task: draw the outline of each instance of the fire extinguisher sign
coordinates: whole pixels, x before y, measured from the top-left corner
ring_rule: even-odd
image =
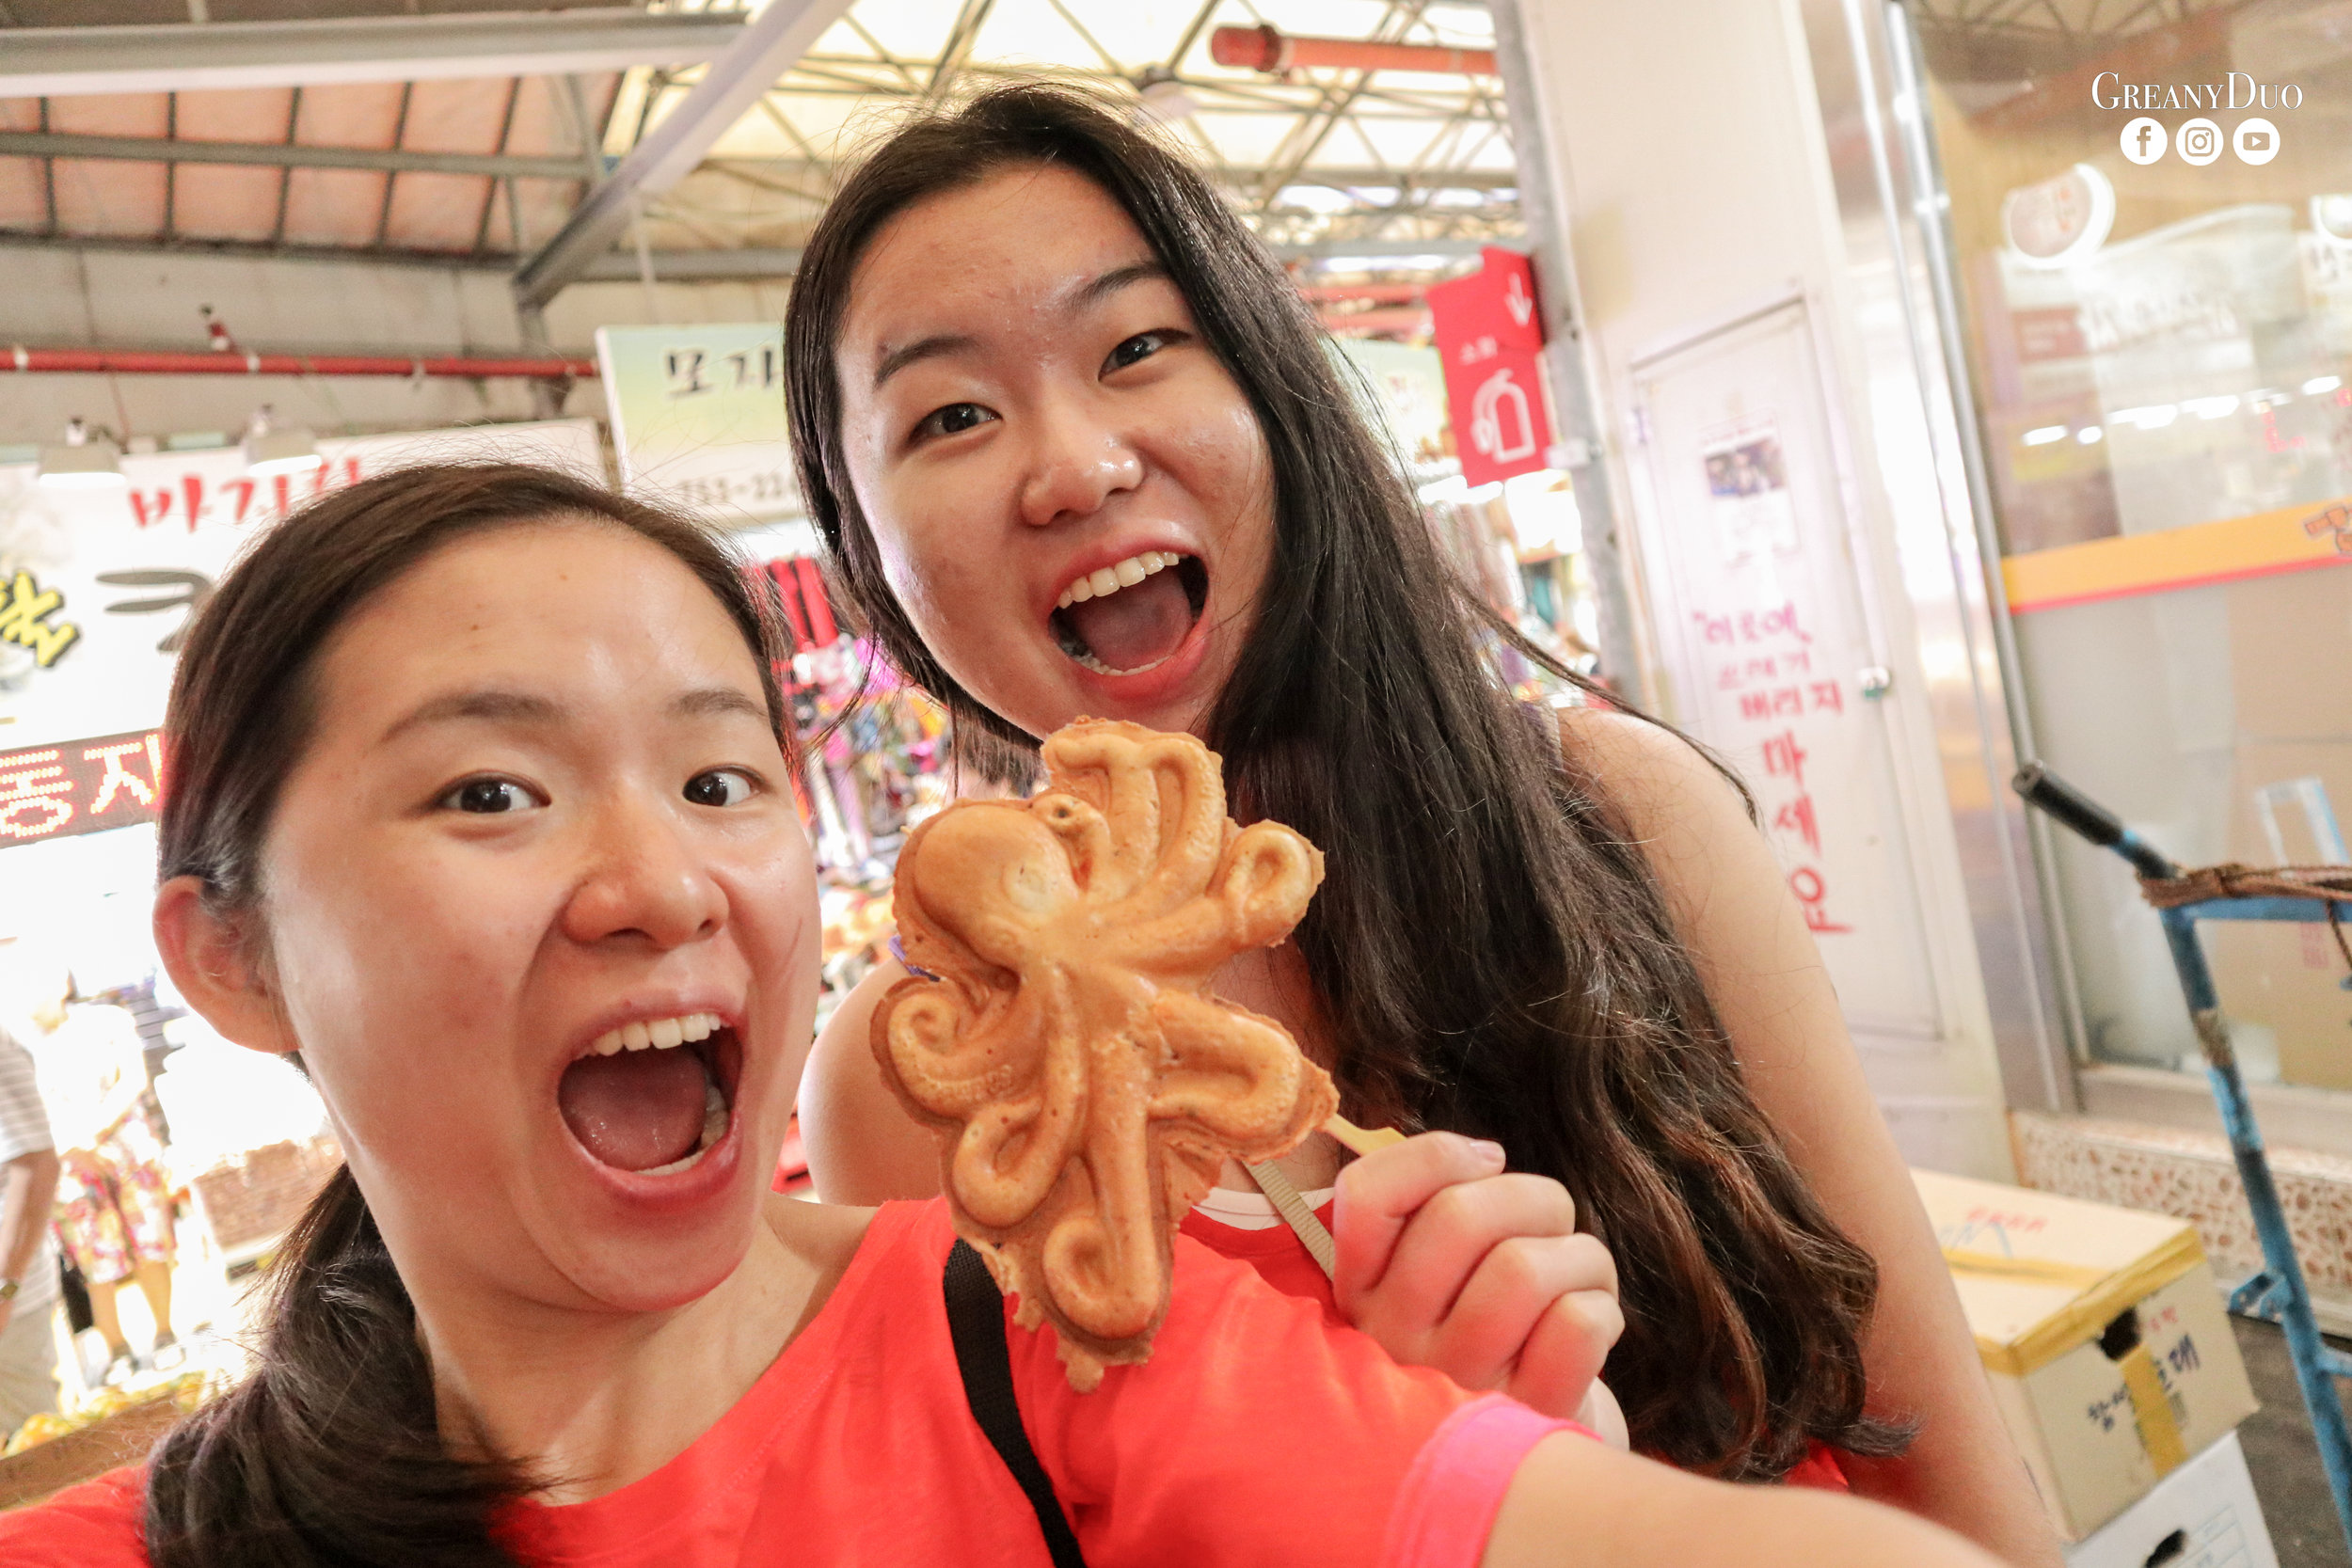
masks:
[[[1544,337],[1532,268],[1525,255],[1491,245],[1483,249],[1481,270],[1428,291],[1435,340],[1443,360],[1451,425],[1465,481],[1475,486],[1540,469],[1553,439],[1540,362]]]

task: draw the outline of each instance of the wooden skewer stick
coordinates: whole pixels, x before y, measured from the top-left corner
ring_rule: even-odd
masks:
[[[1368,1129],[1359,1127],[1335,1113],[1322,1124],[1322,1130],[1359,1157],[1370,1154],[1375,1150],[1406,1140],[1406,1134],[1392,1128]]]

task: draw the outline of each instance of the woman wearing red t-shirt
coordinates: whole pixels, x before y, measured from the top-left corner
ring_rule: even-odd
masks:
[[[661,1564],[1043,1562],[1050,1506],[1093,1564],[1871,1563],[1982,1566],[1976,1550],[1915,1521],[1846,1499],[1740,1492],[1613,1452],[1500,1396],[1472,1397],[1435,1371],[1398,1369],[1372,1341],[1188,1241],[1179,1241],[1174,1297],[1152,1359],[1073,1394],[1047,1337],[1005,1327],[1010,1393],[1053,1497],[1033,1510],[961,1386],[940,1281],[954,1239],[938,1201],[850,1211],[768,1196],[818,985],[814,872],[792,802],[771,643],[739,565],[692,527],[585,483],[529,467],[412,469],[327,498],[263,536],[197,620],[165,725],[173,775],[160,831],[157,942],[179,990],[230,1039],[298,1059],[319,1088],[349,1161],[291,1238],[250,1375],[169,1436],[151,1461],[0,1519],[0,1560],[72,1565]]]
[[[1991,1396],[1945,1264],[1851,1043],[1815,940],[1739,788],[1673,731],[1596,701],[1554,714],[1515,702],[1489,656],[1512,631],[1446,562],[1396,461],[1290,279],[1189,158],[1114,106],[1052,84],[1022,83],[912,118],[850,170],[804,246],[787,317],[787,404],[804,499],[841,584],[893,666],[948,707],[964,758],[1018,772],[1039,738],[1083,715],[1195,734],[1221,755],[1235,816],[1285,821],[1325,850],[1329,875],[1290,942],[1227,965],[1217,993],[1279,1021],[1336,1079],[1344,1115],[1366,1125],[1450,1130],[1501,1148],[1398,1238],[1394,1266],[1362,1270],[1343,1235],[1332,1282],[1339,1311],[1401,1359],[1571,1412],[1604,1353],[1637,1449],[1709,1475],[1840,1482],[1950,1525],[2024,1568],[2058,1568],[2058,1549]],[[854,1204],[935,1193],[937,1158],[880,1081],[865,1035],[875,1001],[904,971],[881,964],[831,1018],[802,1092],[808,1159],[821,1196]],[[1391,1180],[1319,1135],[1281,1164],[1297,1189],[1337,1188],[1337,1220]]]

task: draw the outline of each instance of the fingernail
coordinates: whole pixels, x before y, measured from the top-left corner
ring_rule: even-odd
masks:
[[[1501,1164],[1505,1162],[1506,1154],[1501,1143],[1486,1140],[1472,1140],[1471,1147],[1482,1160],[1491,1164]]]

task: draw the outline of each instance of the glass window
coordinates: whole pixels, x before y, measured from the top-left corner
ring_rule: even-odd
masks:
[[[2352,0],[2148,8],[2060,0],[1994,23],[1940,3],[1915,8],[1950,207],[1973,378],[2028,705],[2042,757],[2176,859],[2190,864],[2344,859],[2339,822],[2352,808]],[[2058,846],[2062,912],[2093,1054],[2107,1061],[2173,1065],[2196,1047],[2157,927],[2119,862],[2070,840]],[[2203,928],[2249,1076],[2352,1089],[2352,1005],[2344,960],[2325,926]]]

